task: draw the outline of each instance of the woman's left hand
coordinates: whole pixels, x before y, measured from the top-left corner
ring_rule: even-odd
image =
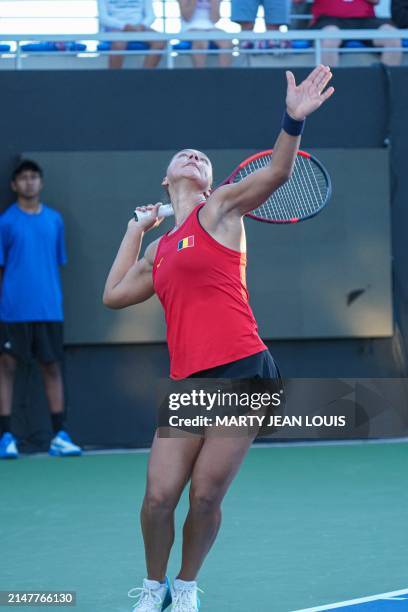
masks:
[[[286,105],[288,114],[294,119],[299,121],[303,120],[309,115],[320,107],[334,92],[334,88],[331,87],[324,91],[325,87],[332,78],[332,74],[328,66],[318,65],[309,75],[304,81],[297,86],[292,72],[286,70],[287,82],[287,88]]]

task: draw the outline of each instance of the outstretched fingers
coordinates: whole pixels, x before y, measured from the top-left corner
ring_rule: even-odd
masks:
[[[292,89],[296,87],[295,77],[291,71],[286,71],[287,82],[289,90],[290,89]]]
[[[334,92],[335,91],[334,87],[331,87],[329,88],[321,94],[321,98],[322,102],[326,101]]]
[[[313,69],[313,70],[308,76],[305,80],[307,82],[311,84],[314,83],[321,70],[323,67],[324,66],[320,65]]]
[[[314,84],[317,90],[318,90],[320,94],[324,89],[333,76],[329,68],[327,67],[321,72],[319,76],[316,80]]]
[[[305,81],[306,83],[315,85],[321,80],[322,76],[324,76],[327,71],[326,67],[322,65],[319,65],[309,74]]]

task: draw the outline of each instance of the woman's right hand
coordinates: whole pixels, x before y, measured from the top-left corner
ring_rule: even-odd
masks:
[[[136,214],[139,211],[143,213],[151,211],[151,214],[144,216],[137,221],[133,218],[129,221],[128,226],[129,229],[133,229],[136,227],[140,229],[145,232],[154,228],[158,226],[163,221],[163,217],[158,218],[158,212],[159,208],[163,203],[159,202],[154,205],[150,204],[145,206],[140,206],[135,209]]]

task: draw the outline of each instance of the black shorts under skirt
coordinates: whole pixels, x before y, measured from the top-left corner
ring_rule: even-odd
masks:
[[[274,429],[270,424],[270,417],[282,413],[284,406],[283,384],[278,367],[268,349],[248,357],[203,371],[198,372],[181,381],[170,381],[161,398],[159,411],[158,426],[166,432],[158,434],[167,437],[178,437],[176,432],[185,432],[203,435],[214,433],[221,435],[234,436],[252,435],[256,430],[256,437],[273,433]],[[187,400],[183,406],[181,402],[183,395]],[[207,399],[210,395],[213,402],[212,407]],[[197,400],[195,404],[189,400],[195,396]],[[256,418],[247,417],[262,417],[261,421]],[[205,403],[200,401],[204,397]],[[191,425],[188,419],[192,419]]]

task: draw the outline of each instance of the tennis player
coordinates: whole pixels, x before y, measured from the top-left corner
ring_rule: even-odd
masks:
[[[170,356],[170,377],[176,380],[199,376],[217,378],[273,378],[277,376],[276,364],[258,334],[256,322],[249,305],[245,279],[245,238],[243,215],[257,207],[290,177],[298,149],[305,118],[321,106],[334,92],[334,87],[325,89],[332,76],[329,67],[320,65],[297,87],[293,73],[287,72],[286,110],[280,134],[275,145],[271,164],[237,183],[222,186],[211,193],[212,167],[207,155],[193,149],[180,150],[170,162],[162,185],[168,190],[177,222],[173,229],[147,246],[144,257],[139,257],[143,238],[146,232],[159,225],[158,204],[138,208],[152,213],[138,221],[131,220],[107,279],[103,299],[105,306],[117,309],[143,302],[156,293],[164,307]],[[221,502],[255,436],[225,437],[209,436],[161,437],[157,429],[149,458],[146,492],[141,511],[141,523],[145,546],[147,574],[142,587],[130,590],[129,595],[137,599],[134,609],[140,612],[163,610],[172,603],[172,612],[196,612],[200,606],[196,579],[201,566],[216,537],[221,521]],[[182,566],[172,585],[165,574],[174,537],[174,512],[184,488],[190,480],[189,509],[183,530]]]

